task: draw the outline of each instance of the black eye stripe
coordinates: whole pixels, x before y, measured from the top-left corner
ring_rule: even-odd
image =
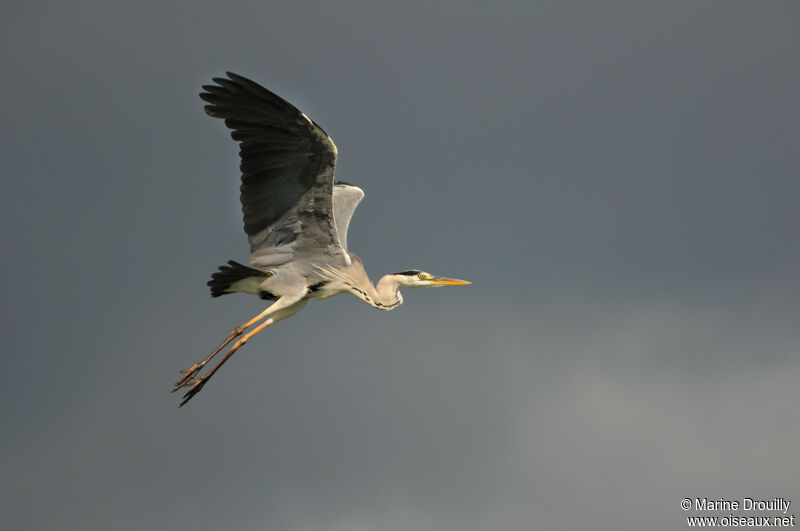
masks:
[[[415,276],[421,273],[421,271],[419,270],[407,270],[394,274],[398,275]]]

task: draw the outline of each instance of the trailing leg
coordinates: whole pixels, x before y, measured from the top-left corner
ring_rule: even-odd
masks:
[[[252,337],[276,322],[292,315],[297,312],[306,304],[305,293],[292,297],[283,296],[271,306],[252,319],[235,328],[223,342],[208,356],[200,362],[182,371],[183,375],[175,384],[172,393],[183,387],[188,387],[189,391],[184,395],[181,407],[199,392],[211,376],[242,346]],[[204,376],[198,377],[199,373],[211,359],[235,338],[241,335],[249,327],[270,314],[272,316],[236,341],[220,362]]]

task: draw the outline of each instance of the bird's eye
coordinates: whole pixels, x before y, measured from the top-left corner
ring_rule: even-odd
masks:
[[[425,275],[424,273],[420,273],[419,272],[418,277],[420,280],[424,280],[425,279]]]

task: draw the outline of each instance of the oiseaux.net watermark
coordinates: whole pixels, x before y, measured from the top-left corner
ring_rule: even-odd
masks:
[[[795,514],[789,512],[792,502],[785,498],[780,497],[765,499],[746,497],[736,499],[714,498],[683,498],[680,503],[681,509],[690,513],[686,517],[687,526],[692,527],[795,527]]]

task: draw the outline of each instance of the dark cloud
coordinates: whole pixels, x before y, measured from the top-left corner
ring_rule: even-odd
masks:
[[[2,465],[0,527],[12,529],[217,529],[674,529],[686,524],[678,504],[683,497],[782,496],[800,504],[796,382],[800,373],[798,213],[798,127],[797,8],[789,3],[579,4],[546,3],[520,8],[409,6],[387,9],[367,3],[268,6],[255,3],[197,5],[177,2],[157,9],[112,3],[3,6],[0,39],[2,110],[0,224],[2,239],[4,369],[0,378]],[[204,116],[198,87],[226,69],[245,74],[286,96],[327,129],[341,150],[337,175],[366,189],[348,238],[374,277],[412,267],[475,281],[468,289],[413,290],[397,312],[375,312],[349,297],[313,304],[249,344],[187,408],[166,391],[178,370],[199,358],[235,325],[262,308],[259,300],[242,296],[210,300],[203,283],[226,259],[247,260],[238,202],[236,148],[221,124]]]

